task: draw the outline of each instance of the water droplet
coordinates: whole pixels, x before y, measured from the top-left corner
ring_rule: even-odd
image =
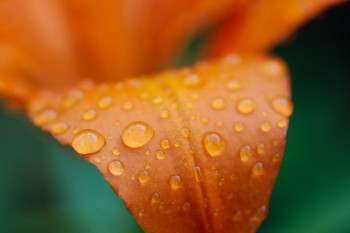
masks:
[[[202,180],[202,176],[200,167],[199,166],[195,166],[194,169],[194,175],[197,182],[200,182]]]
[[[183,206],[183,211],[188,211],[190,208],[190,203],[189,202],[185,202]]]
[[[209,123],[209,119],[206,117],[202,117],[201,120],[201,122],[205,124]]]
[[[267,209],[265,205],[261,205],[263,206],[260,206],[254,215],[251,219],[251,221],[257,222],[261,222],[264,218],[265,220],[266,214]]]
[[[165,157],[166,156],[164,152],[160,150],[157,150],[155,153],[156,156],[158,160],[163,160]]]
[[[188,128],[182,128],[181,131],[182,136],[186,138],[188,138],[190,136],[190,132]]]
[[[205,134],[204,135],[203,140],[203,144],[206,151],[213,157],[220,155],[221,153],[224,149],[226,145],[226,143],[224,139],[218,134],[213,132],[209,132]]]
[[[141,121],[137,121],[129,124],[123,129],[122,134],[122,140],[125,145],[131,148],[139,148],[143,146],[149,142],[153,136],[154,135],[154,131],[152,127],[146,123]]]
[[[262,143],[260,143],[257,148],[257,153],[260,155],[262,155],[266,153],[265,145]]]
[[[201,80],[199,76],[196,74],[191,74],[187,76],[183,79],[183,85],[190,88],[196,87],[200,85],[201,84]]]
[[[283,119],[279,121],[278,120],[277,127],[282,129],[287,127],[288,123],[288,120],[284,119]]]
[[[197,93],[192,93],[190,97],[194,100],[196,100],[200,99],[200,95]]]
[[[69,108],[73,106],[83,99],[84,97],[84,93],[82,91],[78,90],[73,90],[69,92],[68,96],[64,99],[63,104],[63,105],[65,108]]]
[[[83,114],[83,118],[84,120],[89,121],[95,119],[97,116],[97,111],[94,109],[90,109],[84,112],[86,113]]]
[[[141,171],[138,176],[138,179],[140,183],[144,183],[150,180],[151,177],[150,176],[149,172],[145,171]]]
[[[142,207],[140,210],[139,208],[138,215],[140,217],[142,217],[144,214],[145,211]]]
[[[62,122],[58,122],[54,124],[51,127],[51,132],[56,135],[59,135],[65,133],[69,128],[69,127],[66,123]]]
[[[241,222],[243,220],[243,216],[242,211],[238,211],[232,216],[232,220],[235,222]]]
[[[99,158],[98,156],[94,158],[94,160],[96,163],[100,163],[102,161],[100,157]]]
[[[113,148],[112,151],[113,154],[118,156],[119,155],[121,154],[121,150],[118,148]]]
[[[133,108],[134,110],[134,106],[133,102],[129,101],[127,101],[122,105],[122,109],[128,111],[132,110]]]
[[[154,204],[158,202],[159,200],[159,194],[155,192],[155,193],[152,194],[151,199],[151,203]]]
[[[216,121],[215,125],[217,125],[215,126],[219,128],[223,126],[223,122],[221,121]]]
[[[125,168],[124,164],[120,161],[116,160],[111,161],[108,165],[108,169],[111,174],[115,176],[119,176],[124,173],[125,169]]]
[[[251,114],[255,109],[255,103],[252,99],[248,98],[244,98],[239,101],[236,106],[237,111],[243,114]]]
[[[263,63],[262,68],[262,70],[268,77],[273,78],[277,78],[281,77],[281,76],[283,72],[284,68],[282,64],[279,60],[275,59],[271,59]]]
[[[183,184],[180,176],[176,175],[172,176],[171,176],[169,180],[170,184],[172,189],[176,190],[182,188],[183,186]]]
[[[211,104],[212,108],[217,109],[215,110],[220,110],[225,108],[226,106],[226,101],[221,97],[216,97],[212,100]]]
[[[147,156],[151,155],[151,151],[150,150],[146,150],[145,153],[145,155],[149,155]]]
[[[272,158],[272,162],[277,163],[275,162],[280,162],[281,160],[281,155],[278,153],[274,153],[276,154],[273,154]]]
[[[168,139],[162,139],[160,142],[160,146],[164,149],[169,149],[170,147],[170,143]]]
[[[151,162],[147,162],[144,166],[145,169],[150,169],[151,167]]]
[[[293,110],[293,106],[290,100],[284,97],[276,97],[278,98],[274,98],[271,102],[271,105],[274,110],[278,113],[284,116],[288,117],[292,114]]]
[[[272,127],[270,123],[271,122],[265,121],[261,123],[260,126],[260,130],[265,133],[270,131]]]
[[[242,162],[246,162],[249,161],[250,157],[251,159],[252,153],[250,146],[247,145],[243,147],[240,150],[240,159]]]
[[[72,146],[76,152],[83,155],[92,154],[97,152],[101,150],[105,144],[105,140],[103,136],[98,132],[94,130],[86,129],[87,130],[82,130],[77,133],[73,138],[72,142]]]
[[[98,102],[98,107],[102,109],[105,109],[111,106],[112,102],[112,98],[109,96],[103,96]]]
[[[163,97],[161,95],[157,95],[157,96],[153,98],[152,102],[154,103],[152,104],[162,104],[163,102]]]
[[[55,110],[51,109],[46,109],[41,111],[36,114],[35,114],[34,118],[34,122],[38,125],[42,125],[50,123],[54,121],[57,117],[57,112]]]
[[[180,145],[180,140],[179,142],[178,140],[174,142],[174,147],[178,148]]]
[[[194,108],[194,104],[190,102],[188,102],[184,105],[186,105],[186,108],[192,110]]]
[[[263,163],[259,162],[255,164],[252,169],[252,175],[255,176],[259,176],[263,174],[264,172]]]
[[[234,79],[234,78],[230,80],[226,83],[226,88],[231,91],[236,91],[240,89],[241,89],[241,84],[239,80],[238,79]]]
[[[241,122],[236,122],[234,125],[234,130],[237,132],[242,132],[245,128],[244,124]]]
[[[160,114],[160,115],[162,119],[166,119],[169,118],[170,114],[168,110],[162,110]]]

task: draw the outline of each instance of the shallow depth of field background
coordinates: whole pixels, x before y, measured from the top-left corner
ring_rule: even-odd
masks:
[[[350,233],[350,3],[330,10],[317,19],[307,24],[284,44],[279,46],[274,52],[286,60],[289,65],[292,78],[293,99],[295,106],[295,111],[291,119],[285,155],[278,179],[271,199],[269,216],[260,229],[258,233]],[[71,149],[61,146],[49,136],[33,126],[22,116],[9,111],[1,103],[0,115],[0,232],[9,233],[99,233],[110,232],[131,233],[142,232],[119,199],[114,194],[111,189],[93,166],[85,162],[73,153]]]

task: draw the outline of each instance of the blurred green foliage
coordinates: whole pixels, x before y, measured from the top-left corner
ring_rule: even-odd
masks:
[[[269,217],[263,224],[259,232],[280,233],[346,233],[350,231],[350,102],[350,4],[329,10],[321,17],[302,28],[288,43],[277,48],[274,52],[285,59],[289,65],[292,78],[293,99],[295,106],[295,111],[291,119],[285,156],[271,200]],[[67,233],[142,232],[119,199],[115,196],[111,189],[93,166],[83,161],[68,148],[61,146],[50,137],[33,126],[22,116],[0,107],[0,232],[11,233],[42,233],[47,232]]]

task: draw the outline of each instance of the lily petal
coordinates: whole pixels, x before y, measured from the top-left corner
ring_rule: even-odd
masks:
[[[285,65],[278,59],[270,57],[241,58],[235,54],[216,61],[202,62],[193,67],[166,71],[143,79],[129,79],[123,82],[101,84],[97,85],[89,81],[83,82],[74,89],[68,90],[41,92],[27,103],[27,110],[31,119],[39,126],[53,134],[61,143],[70,145],[86,160],[96,165],[116,194],[120,196],[145,232],[254,232],[266,216],[269,198],[280,164],[284,149],[288,118],[292,112],[292,104],[290,103],[289,82]]]
[[[256,0],[247,5],[236,14],[231,14],[231,17],[227,20],[226,24],[220,27],[213,39],[209,53],[216,55],[224,55],[228,52],[249,53],[256,53],[265,52],[271,49],[282,40],[286,38],[304,23],[319,14],[330,6],[345,2],[344,0],[313,0],[309,1],[299,0],[287,0],[283,1],[277,0]]]

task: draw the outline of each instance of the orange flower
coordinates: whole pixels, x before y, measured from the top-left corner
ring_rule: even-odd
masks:
[[[68,144],[85,159],[95,165],[146,232],[254,232],[266,216],[269,197],[279,168],[284,148],[288,119],[292,112],[287,68],[281,60],[264,54],[273,45],[291,33],[296,27],[328,6],[342,1],[336,0],[314,0],[307,2],[299,0],[290,0],[282,2],[278,0],[224,0],[219,2],[214,0],[174,1],[62,1],[16,0],[0,2],[0,54],[0,92],[4,97],[21,105],[35,124],[50,132],[63,144]],[[208,43],[204,54],[209,57],[190,67],[155,72],[169,66],[191,37],[208,27],[217,29]]]

